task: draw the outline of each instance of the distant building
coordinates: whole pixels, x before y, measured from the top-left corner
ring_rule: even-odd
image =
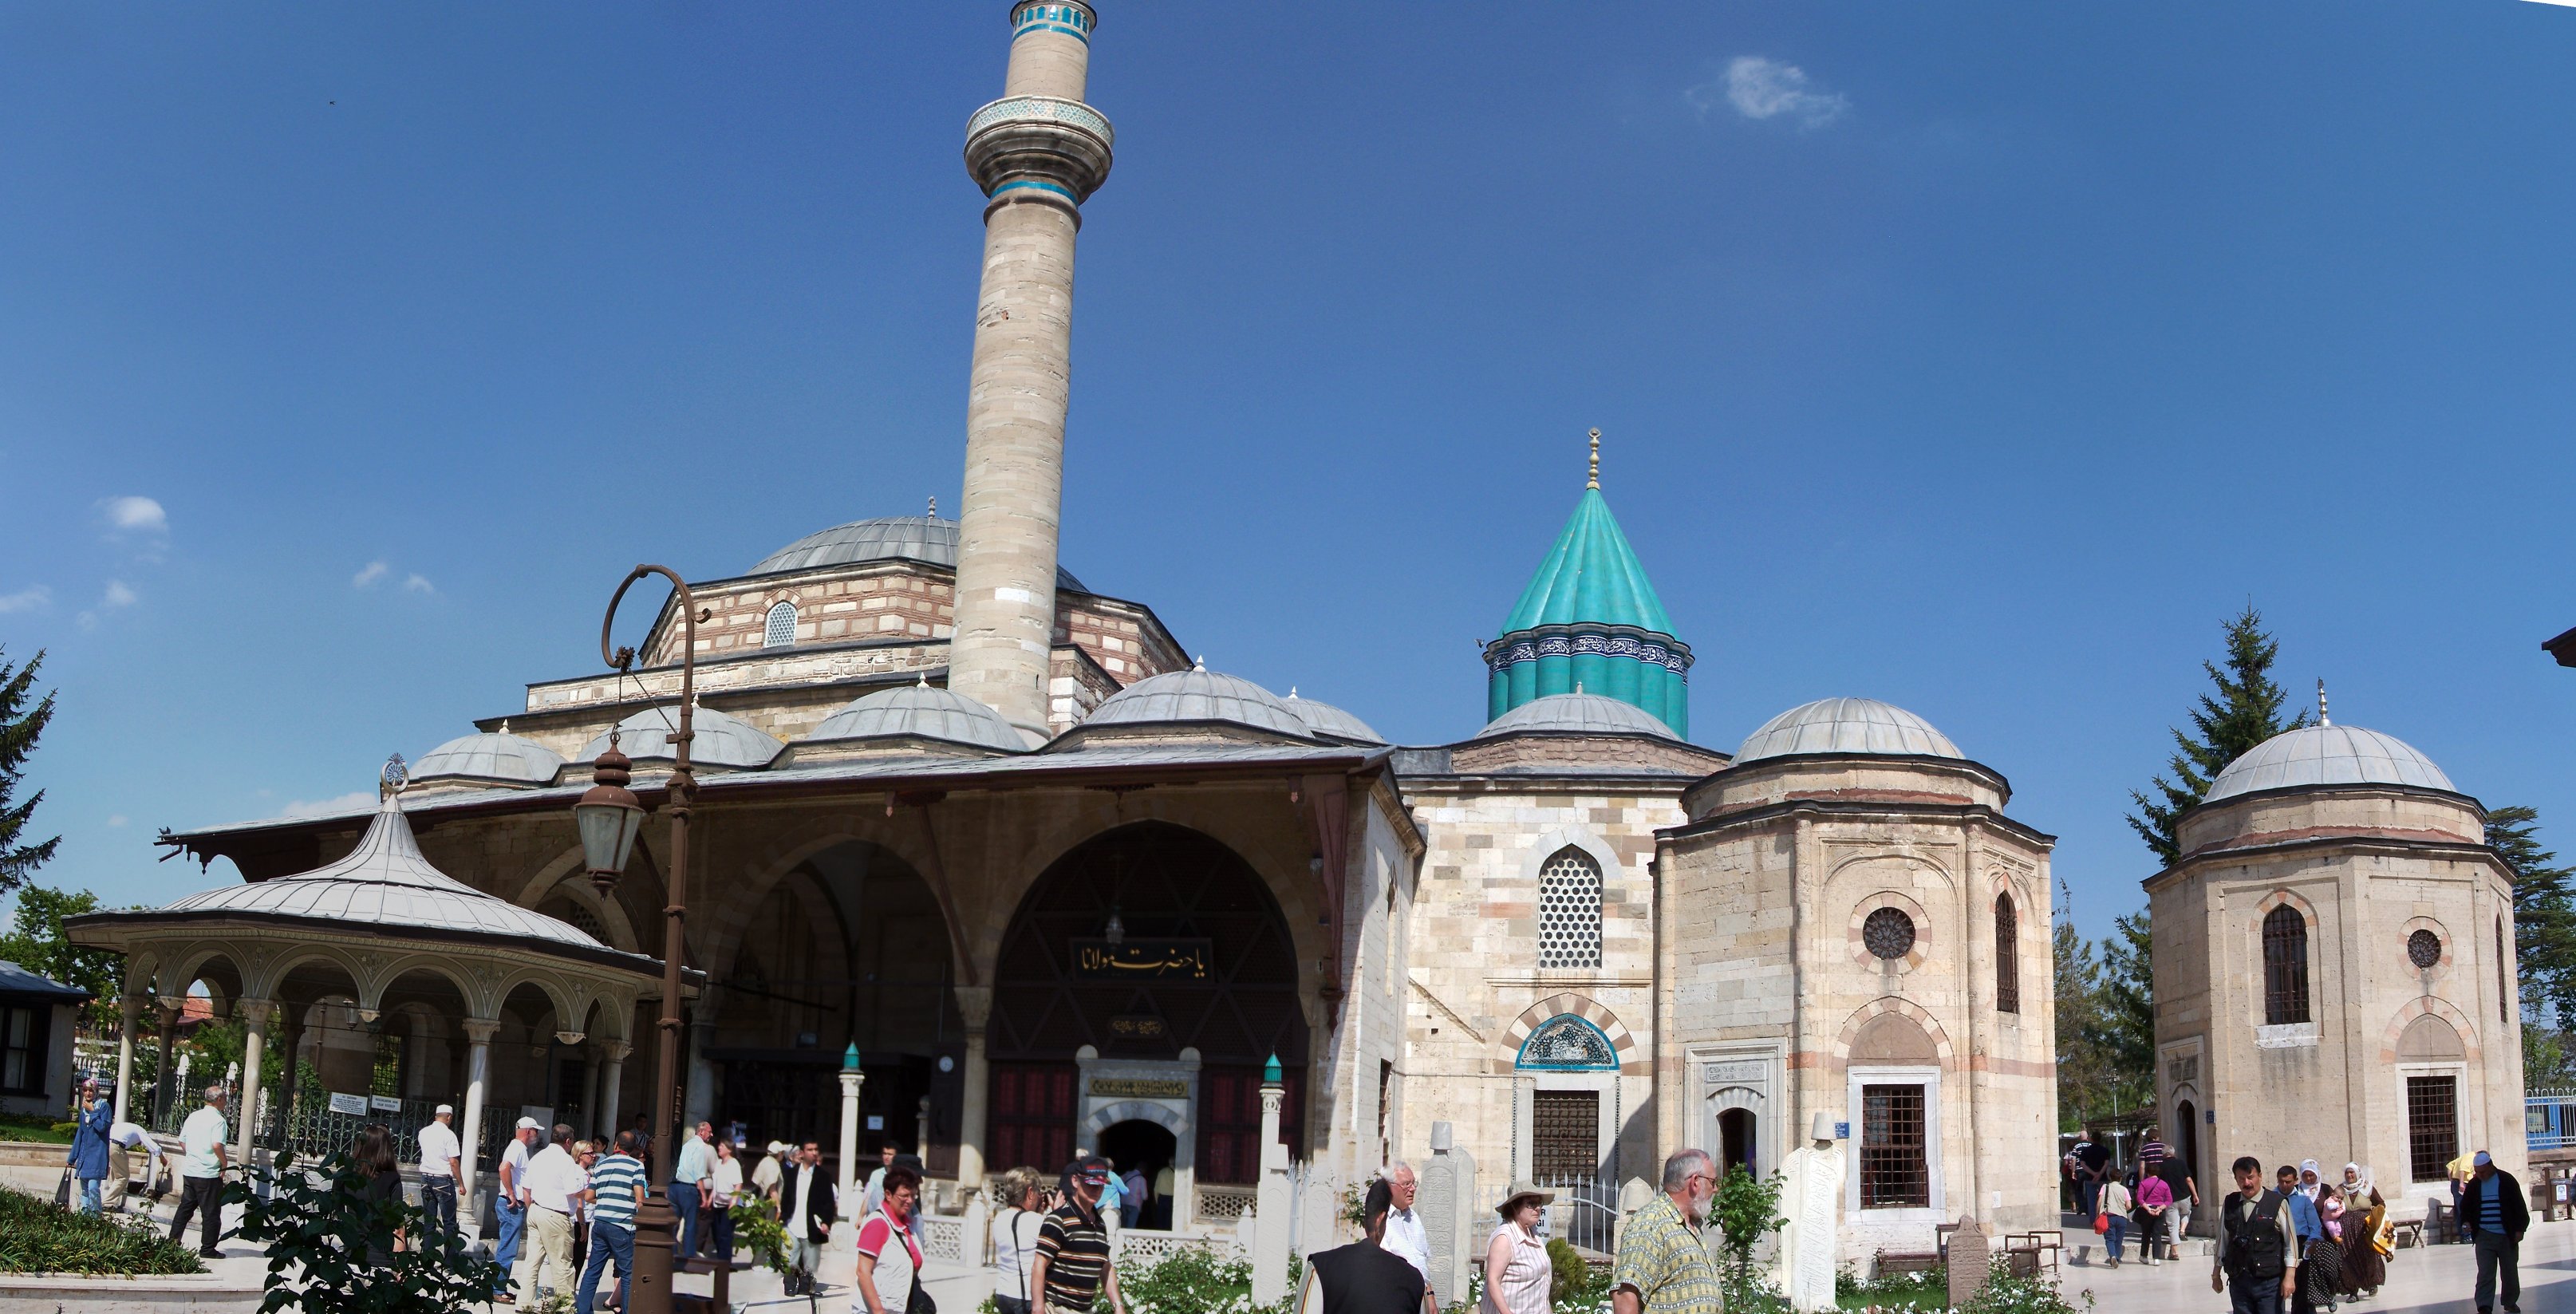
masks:
[[[88,992],[44,977],[15,963],[0,961],[0,1112],[41,1116],[61,1114],[70,1101],[77,1010],[92,998]]]

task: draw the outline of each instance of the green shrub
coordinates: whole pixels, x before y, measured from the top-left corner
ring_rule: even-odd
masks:
[[[366,1179],[346,1155],[334,1154],[309,1171],[290,1154],[278,1157],[272,1191],[264,1200],[238,1181],[225,1185],[222,1202],[244,1208],[239,1238],[263,1247],[268,1261],[260,1314],[296,1310],[304,1314],[444,1314],[483,1304],[503,1276],[498,1265],[470,1254],[456,1234],[428,1229],[422,1209],[398,1198],[369,1201],[362,1193]],[[390,1264],[370,1264],[369,1251],[389,1252]],[[398,1234],[414,1248],[391,1252]]]
[[[1965,1305],[1958,1307],[1958,1314],[2078,1314],[2078,1308],[2068,1301],[2055,1283],[2036,1277],[2012,1275],[1999,1272],[1991,1277],[1983,1289]],[[2091,1311],[2094,1306],[2094,1296],[2090,1291],[2082,1293],[2082,1311]]]
[[[1251,1267],[1245,1260],[1218,1258],[1208,1247],[1188,1245],[1149,1268],[1120,1267],[1118,1285],[1131,1314],[1290,1314],[1302,1276],[1302,1264],[1291,1256],[1286,1296],[1274,1306],[1255,1306],[1251,1299]]]
[[[1946,1267],[1936,1265],[1916,1272],[1888,1273],[1864,1280],[1849,1268],[1837,1272],[1835,1288],[1838,1307],[1848,1310],[1883,1309],[1893,1311],[1942,1311],[1948,1308]]]
[[[171,1243],[144,1222],[57,1209],[50,1202],[11,1188],[0,1187],[0,1271],[20,1273],[45,1272],[92,1274],[184,1274],[204,1271],[196,1255],[186,1247]]]
[[[1561,1238],[1550,1238],[1544,1246],[1552,1269],[1550,1295],[1551,1305],[1566,1305],[1589,1282],[1589,1267],[1574,1246]]]

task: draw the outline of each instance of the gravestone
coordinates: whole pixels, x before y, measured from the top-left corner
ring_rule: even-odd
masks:
[[[1429,1241],[1431,1286],[1444,1305],[1463,1302],[1476,1261],[1479,1206],[1473,1158],[1455,1145],[1451,1122],[1433,1122],[1431,1134],[1431,1157],[1419,1170],[1419,1189],[1416,1206]]]
[[[1948,1302],[1954,1307],[1966,1304],[1985,1286],[1990,1273],[1992,1244],[1985,1226],[1964,1215],[1948,1244]]]

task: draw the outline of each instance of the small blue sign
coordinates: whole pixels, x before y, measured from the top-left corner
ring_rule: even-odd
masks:
[[[2204,1110],[2204,1116],[2205,1124],[2214,1126],[2215,1122],[2215,1113],[2214,1107]]]
[[[1834,1125],[1836,1140],[1849,1140],[1850,1132],[1850,1124],[1846,1121],[1837,1121]]]

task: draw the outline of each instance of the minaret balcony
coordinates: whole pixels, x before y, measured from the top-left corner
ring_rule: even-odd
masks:
[[[968,121],[965,159],[971,175],[996,204],[1026,200],[1077,206],[1104,182],[1111,168],[1114,131],[1105,116],[1083,102],[1053,97],[1021,96],[996,100],[975,112]]]

